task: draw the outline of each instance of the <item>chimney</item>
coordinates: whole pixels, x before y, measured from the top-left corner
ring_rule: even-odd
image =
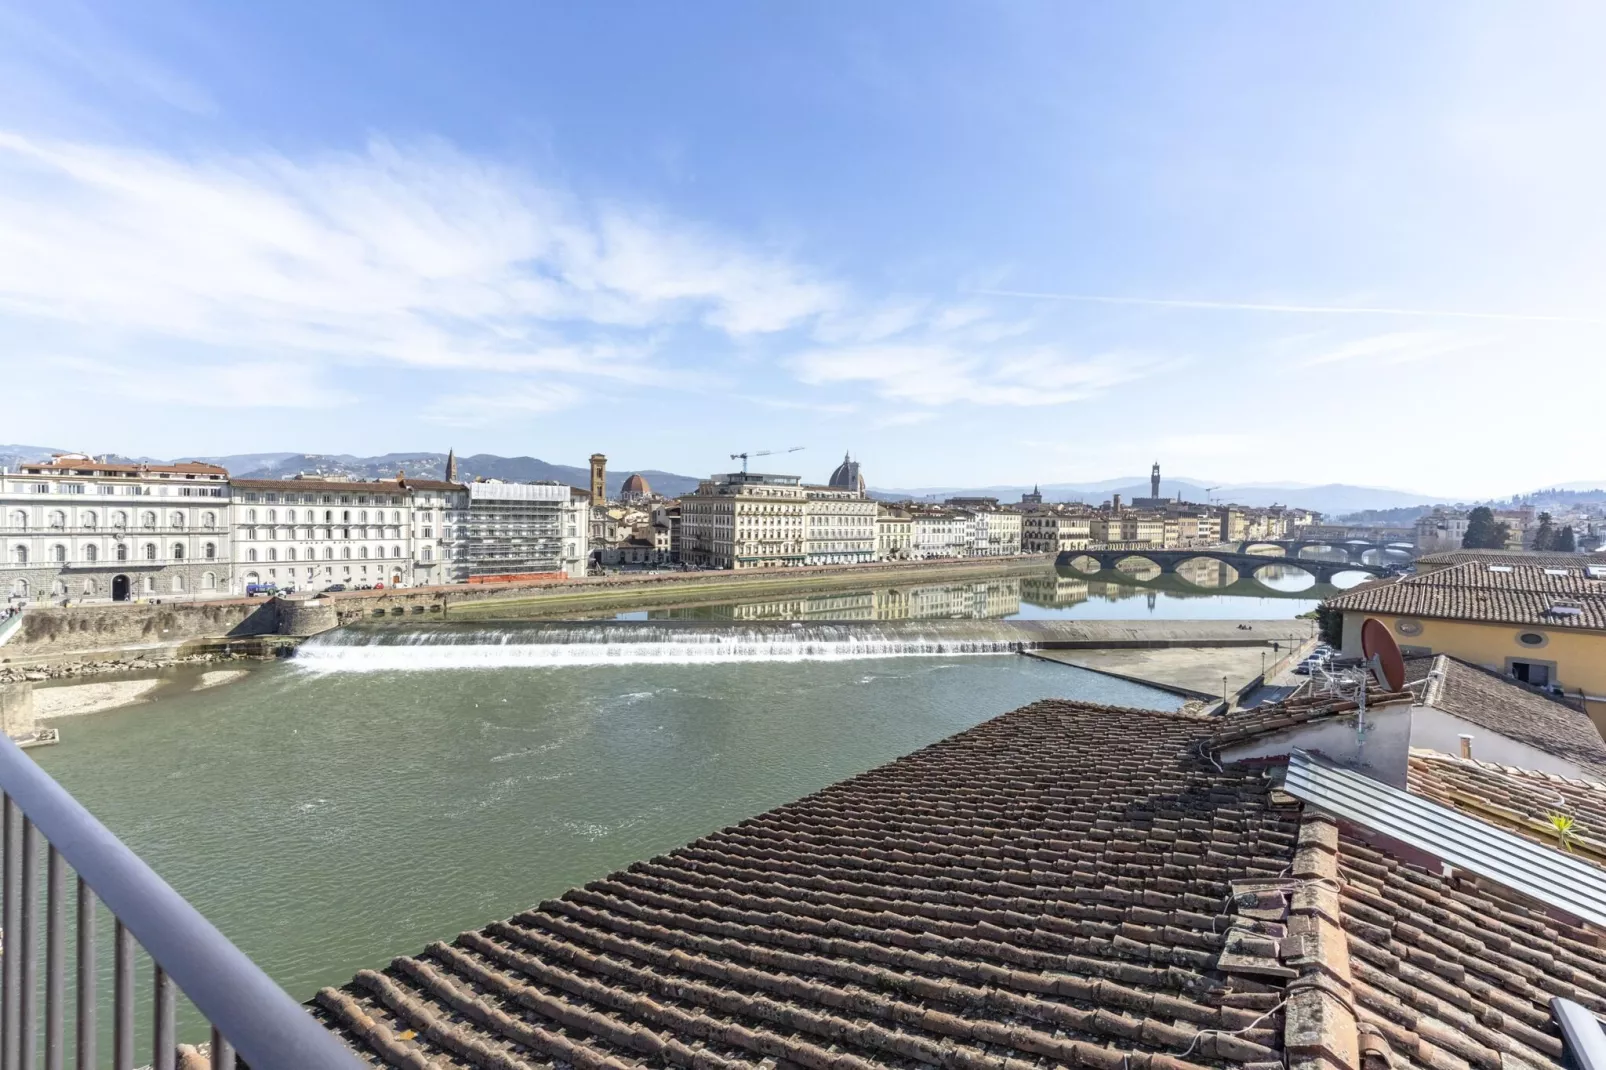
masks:
[[[1459,736],[1460,750],[1460,756],[1464,759],[1472,759],[1472,742],[1474,737],[1469,734],[1462,734]]]

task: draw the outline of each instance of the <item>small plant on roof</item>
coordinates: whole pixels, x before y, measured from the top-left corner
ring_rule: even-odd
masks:
[[[1562,847],[1570,853],[1572,849],[1571,841],[1576,819],[1564,814],[1552,813],[1547,815],[1548,822],[1555,832]]]

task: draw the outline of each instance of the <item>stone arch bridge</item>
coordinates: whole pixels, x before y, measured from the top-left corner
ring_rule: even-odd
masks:
[[[1331,583],[1334,577],[1340,572],[1359,571],[1376,576],[1386,576],[1394,571],[1391,567],[1371,565],[1356,561],[1346,562],[1319,561],[1294,557],[1277,557],[1211,549],[1143,550],[1142,549],[1063,551],[1057,557],[1056,564],[1074,569],[1073,560],[1089,558],[1095,561],[1101,570],[1114,569],[1120,562],[1132,558],[1150,562],[1159,567],[1162,574],[1174,574],[1180,564],[1200,558],[1229,564],[1243,577],[1248,577],[1264,566],[1273,565],[1298,568],[1310,574],[1317,583]]]
[[[1407,539],[1385,540],[1354,538],[1306,538],[1294,540],[1256,539],[1239,542],[1236,546],[1236,552],[1244,554],[1261,547],[1273,547],[1281,549],[1289,559],[1296,557],[1302,549],[1317,548],[1343,551],[1349,561],[1358,564],[1363,563],[1363,555],[1368,551],[1377,551],[1381,554],[1393,553],[1407,555],[1414,558],[1416,554],[1414,543]]]

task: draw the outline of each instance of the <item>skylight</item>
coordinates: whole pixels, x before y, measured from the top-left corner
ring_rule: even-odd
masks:
[[[1544,573],[1548,576],[1565,577],[1569,575],[1571,570],[1559,568],[1545,568]]]
[[[1511,573],[1513,570],[1512,566],[1506,565],[1489,565],[1487,571],[1499,573]]]

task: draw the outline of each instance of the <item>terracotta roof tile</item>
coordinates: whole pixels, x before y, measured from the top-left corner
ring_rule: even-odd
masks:
[[[1570,569],[1567,576],[1551,576],[1542,566],[1512,565],[1509,572],[1491,571],[1488,565],[1473,561],[1414,575],[1365,583],[1325,601],[1333,609],[1395,615],[1530,625],[1554,628],[1606,630],[1606,580],[1591,579],[1579,569]],[[1560,603],[1571,603],[1579,612],[1561,615],[1552,610]]]
[[[1293,859],[1297,815],[1272,806],[1259,773],[1218,770],[1188,754],[1202,727],[1196,718],[1047,701],[1013,712],[915,754],[568,893],[557,900],[321,994],[319,1012],[369,1058],[387,1065],[472,1065],[493,1051],[513,1065],[751,1065],[767,1059],[800,1066],[969,1066],[1001,1069],[1045,1065],[1167,1070],[1281,1061],[1277,975],[1229,974],[1215,965],[1230,933],[1252,931],[1232,913],[1234,881],[1278,881]]]
[[[1409,760],[1409,788],[1412,792],[1519,833],[1527,838],[1557,847],[1560,841],[1550,818],[1555,815],[1571,817],[1574,823],[1570,835],[1572,854],[1606,867],[1606,781],[1577,779],[1414,749]]]

